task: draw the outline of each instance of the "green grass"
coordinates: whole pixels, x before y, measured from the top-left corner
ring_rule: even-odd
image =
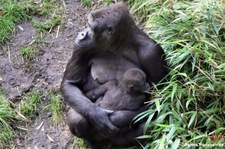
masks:
[[[81,4],[86,7],[91,7],[92,3],[92,0],[81,0]],[[110,5],[112,2],[112,0],[103,0],[103,4],[106,6]]]
[[[37,11],[38,15],[47,15],[51,14],[51,13],[56,11],[57,9],[58,11],[58,5],[56,4],[58,0],[42,0],[41,3],[40,1],[38,6],[37,4],[35,10]]]
[[[90,0],[81,0],[81,4],[87,7],[91,7],[92,1]]]
[[[30,92],[23,96],[23,97],[19,104],[19,109],[20,113],[24,115],[25,117],[32,118],[36,116],[36,112],[39,112],[37,111],[41,109],[38,109],[38,104],[41,103],[42,99],[41,95],[36,91],[31,91],[33,92]]]
[[[22,125],[22,122],[28,122],[27,120],[32,118],[36,116],[36,114],[39,109],[37,108],[39,103],[42,101],[42,98],[38,92],[34,91],[30,92],[23,96],[21,101],[17,104],[12,103],[6,98],[5,98],[4,94],[1,89],[0,92],[0,148],[10,148],[10,144],[13,139],[14,135],[14,130],[11,125],[15,125],[16,127],[15,123],[19,124],[20,122]]]
[[[10,125],[10,123],[14,122],[15,118],[16,120],[15,113],[12,108],[8,100],[5,98],[4,94],[1,89],[0,92],[0,148],[3,148],[8,146],[13,136],[14,131]]]
[[[37,50],[36,50],[33,48],[28,47],[24,48],[26,47],[21,47],[20,49],[20,53],[24,60],[25,61],[29,61],[33,59],[36,55],[37,54]]]
[[[3,43],[6,39],[10,38],[10,37],[14,32],[15,34],[15,27],[16,23],[17,23],[22,20],[26,20],[30,18],[29,17],[26,12],[23,4],[13,0],[0,0],[0,20],[0,29],[1,27],[0,34],[0,44],[4,44]]]
[[[62,15],[55,15],[51,17],[51,18],[44,21],[41,21],[33,20],[33,24],[34,28],[35,28],[40,32],[49,31],[53,29],[55,27],[61,24],[62,17],[60,16]]]
[[[53,124],[57,124],[62,121],[62,116],[64,115],[62,115],[64,107],[64,104],[63,104],[61,95],[54,91],[50,91],[49,96],[51,100],[51,102],[46,108],[50,109],[50,110],[52,114],[52,118]]]
[[[43,23],[33,20],[33,22],[37,22],[36,24],[37,30],[42,32],[46,30],[48,31],[52,29],[57,25],[59,25],[62,21],[61,16],[63,11],[62,7],[65,5],[61,5],[63,2],[56,0],[39,0],[41,1],[29,0],[25,1],[19,0],[0,0],[0,45],[3,45],[9,41],[16,32],[16,25],[23,21],[30,20],[36,16],[41,16],[44,21]],[[17,104],[12,103],[7,99],[5,97],[1,90],[0,92],[0,148],[9,148],[10,142],[15,134],[13,128],[11,127],[15,122],[18,123],[22,122],[24,119],[27,123],[27,118],[31,119],[36,116],[38,110],[38,105],[42,99],[39,93],[34,91],[26,94],[21,97],[21,101]],[[19,51],[25,62],[32,60],[37,53],[38,45],[40,43],[45,43],[41,33],[32,41],[32,45],[27,46],[25,45],[21,47]],[[56,115],[57,113],[52,114]]]
[[[31,119],[37,116],[38,112],[38,111],[43,110],[46,108],[40,108],[40,105],[43,100],[40,92],[36,91],[33,91],[29,92],[22,96],[21,101],[15,104],[10,102],[5,97],[1,89],[0,92],[0,148],[9,148],[10,144],[13,139],[14,135],[14,130],[11,126],[15,123],[22,125],[27,124],[27,122],[29,123]],[[61,95],[53,91],[49,91],[49,95],[48,96],[51,100],[51,102],[47,107],[50,111],[52,115],[52,124],[57,124],[62,121],[62,115],[64,107],[63,106]]]
[[[40,31],[48,30],[55,27],[55,26],[60,24],[62,20],[61,15],[63,9],[57,0],[43,0],[36,2],[33,0],[26,1],[8,0],[0,0],[0,29],[1,27],[0,34],[0,44],[4,44],[8,39],[10,39],[15,32],[15,28],[18,23],[25,20],[31,19],[33,15],[41,16],[48,15],[50,19],[48,19],[42,23],[40,21],[34,20],[34,26]]]
[[[55,27],[61,24],[63,19],[62,16],[63,10],[62,5],[57,3],[57,0],[44,0],[40,6],[41,8],[39,14],[40,15],[48,15],[48,17],[44,20],[33,20],[33,24],[34,28],[36,28],[39,32],[50,31]]]
[[[215,144],[212,138],[213,135],[225,134],[225,56],[225,5],[223,1],[215,0],[183,1],[185,0],[175,1],[145,0],[132,2],[132,11],[136,14],[136,18],[139,18],[145,21],[145,31],[154,39],[161,44],[166,53],[167,59],[170,69],[168,80],[162,90],[156,90],[152,92],[154,99],[149,105],[149,109],[140,115],[146,117],[147,121],[145,127],[145,132],[150,129],[151,133],[145,135],[139,138],[148,138],[149,140],[144,148],[184,148],[191,144]],[[224,143],[221,136],[217,144]],[[154,120],[153,118],[157,113],[157,116]]]
[[[112,0],[103,0],[104,5],[108,6],[109,5],[112,3]]]
[[[87,149],[87,144],[83,141],[85,140],[75,137],[74,139],[71,147],[73,148],[86,149]]]

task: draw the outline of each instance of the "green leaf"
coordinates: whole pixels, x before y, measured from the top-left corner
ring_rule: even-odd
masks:
[[[204,134],[200,135],[199,135],[189,140],[188,142],[190,142],[194,140],[197,140],[201,138],[208,137],[208,135]]]
[[[216,135],[217,134],[225,131],[225,127],[221,127],[217,129],[215,131]]]
[[[172,112],[169,112],[165,113],[161,115],[157,118],[156,123],[160,123],[159,124],[163,122],[167,115],[172,114],[174,114]]]
[[[149,127],[153,117],[155,114],[155,112],[151,114],[148,118],[145,124],[144,129],[144,133],[146,133]]]
[[[173,144],[172,143],[171,149],[177,149],[179,147],[180,143],[180,139],[176,139]]]
[[[161,109],[160,104],[160,100],[159,99],[155,99],[154,101],[156,106],[156,108],[158,112],[159,114]]]
[[[173,87],[171,94],[171,101],[173,101],[175,94],[177,90],[177,83],[175,83],[174,82]]]
[[[193,113],[188,124],[188,128],[190,128],[190,127],[193,123],[196,117],[197,113],[198,112],[193,112]]]
[[[169,132],[166,137],[167,141],[169,141],[172,137],[173,135],[174,137],[174,134],[177,128],[176,129],[176,125],[172,125],[172,126]]]
[[[165,144],[166,136],[167,135],[163,134],[163,137],[162,137],[160,142],[159,149],[164,149]]]

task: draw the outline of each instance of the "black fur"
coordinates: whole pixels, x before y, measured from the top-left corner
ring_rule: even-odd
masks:
[[[149,84],[157,83],[167,75],[167,71],[164,53],[160,45],[150,38],[136,26],[134,21],[126,5],[122,3],[117,3],[107,7],[91,12],[88,18],[89,28],[83,31],[83,34],[78,36],[76,41],[77,45],[73,54],[67,66],[61,86],[61,90],[64,97],[65,102],[71,107],[68,113],[68,123],[72,133],[89,141],[93,147],[98,144],[98,149],[100,144],[106,141],[112,143],[113,145],[126,146],[132,145],[136,143],[134,138],[143,134],[143,123],[137,124],[122,130],[117,127],[112,123],[113,119],[118,120],[123,119],[124,115],[133,117],[147,108],[144,104],[141,108],[134,113],[130,113],[128,110],[111,112],[96,105],[95,103],[85,96],[85,94],[95,88],[97,88],[110,80],[120,81],[123,75],[128,69],[133,68],[141,69],[145,73]]]

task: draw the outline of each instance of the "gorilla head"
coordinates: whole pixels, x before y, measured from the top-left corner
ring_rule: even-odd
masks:
[[[139,69],[135,68],[132,68],[128,70],[123,74],[122,78],[122,82],[121,80],[120,85],[122,85],[123,88],[127,90],[127,92],[132,93],[144,93],[144,92],[149,90],[150,88],[150,87],[147,81],[146,80],[146,76],[144,72]]]
[[[134,25],[135,24],[133,19],[129,12],[129,11],[126,5],[122,3],[117,3],[115,4],[108,6],[110,7],[99,9],[94,11],[89,14],[88,19],[89,28],[86,29],[81,32],[78,36],[76,40],[76,42],[79,46],[84,47],[93,47],[98,46],[98,51],[100,46],[101,48],[99,49],[105,50],[109,50],[113,51],[114,49],[118,49],[119,45],[121,48],[123,45],[130,44],[126,42],[132,41],[127,39],[132,37],[131,30]]]

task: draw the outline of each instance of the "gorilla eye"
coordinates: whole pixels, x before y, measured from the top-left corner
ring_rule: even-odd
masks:
[[[111,34],[113,30],[112,27],[108,27],[107,29],[107,33],[110,35]]]

